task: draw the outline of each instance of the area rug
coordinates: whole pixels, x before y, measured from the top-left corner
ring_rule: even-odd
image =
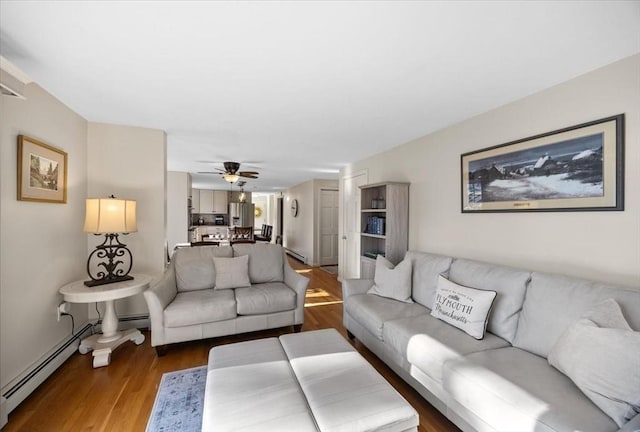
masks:
[[[338,274],[338,266],[334,266],[321,266],[320,268],[325,271],[331,274]]]
[[[207,370],[206,366],[192,368],[163,374],[149,420],[147,425],[146,432],[190,432],[201,431],[202,425],[202,417]]]

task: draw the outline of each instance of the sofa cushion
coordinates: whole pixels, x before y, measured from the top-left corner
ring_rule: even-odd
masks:
[[[248,288],[237,288],[235,291],[237,306],[237,311],[239,315],[252,315],[279,312],[296,309],[296,293],[283,283],[278,282],[268,283],[258,284]]]
[[[490,333],[486,333],[484,340],[477,340],[458,329],[429,315],[424,314],[417,316],[393,320],[385,322],[383,330],[384,341],[394,350],[423,372],[438,382],[442,382],[442,366],[448,360],[466,354],[484,350],[506,347],[508,342]]]
[[[344,302],[344,310],[359,323],[380,340],[383,340],[383,327],[385,322],[396,319],[424,314],[428,314],[429,310],[416,303],[409,304],[386,298],[374,295],[366,294],[349,296]]]
[[[207,289],[205,290],[190,291],[178,293],[174,300],[168,305],[164,311],[164,319],[166,327],[178,327],[219,321],[236,318],[236,302],[234,294],[232,290],[219,290]]]
[[[177,290],[180,292],[213,288],[216,280],[215,269],[212,259],[214,257],[232,257],[233,251],[230,246],[217,247],[211,246],[201,246],[203,247],[178,248],[174,253],[172,259],[175,266],[176,280]]]
[[[367,294],[373,294],[393,299],[407,303],[413,303],[411,296],[411,262],[408,260],[404,260],[395,266],[383,256],[378,255],[376,259],[376,263],[374,279],[374,285],[368,290]]]
[[[571,277],[534,272],[530,283],[519,319],[517,331],[512,345],[542,356],[547,357],[551,349],[563,332],[574,322],[590,310],[597,304],[608,298],[612,298],[617,301],[630,326],[635,330],[640,330],[640,308],[632,305],[640,305],[640,291]]]
[[[548,362],[570,378],[586,396],[615,421],[619,427],[640,413],[640,332],[635,332],[630,329],[615,301],[609,299],[598,305],[596,311],[580,319],[569,327],[558,340],[549,354]]]
[[[444,366],[443,385],[451,398],[463,406],[495,430],[515,432],[520,431],[557,432],[612,432],[618,429],[615,423],[599,409],[565,376],[547,363],[545,359],[516,348],[508,347],[499,349],[478,352],[447,361]]]
[[[408,251],[404,259],[409,259],[412,263],[412,296],[413,300],[430,309],[433,307],[433,301],[437,287],[438,277],[441,273],[444,277],[448,277],[448,273],[453,259],[450,257],[427,253],[414,251]]]
[[[233,245],[233,256],[249,255],[249,276],[251,284],[271,282],[284,282],[284,254],[282,246],[276,244],[262,243],[256,243],[254,244],[237,244]]]
[[[463,259],[454,259],[449,272],[449,279],[464,286],[482,289],[496,291],[497,295],[492,308],[487,330],[512,343],[517,329],[518,319],[524,300],[527,285],[531,277],[531,273],[503,266]]]
[[[248,265],[249,257],[246,255],[242,256],[229,258],[224,258],[214,257],[213,259],[216,275],[215,289],[229,289],[234,288],[247,287],[251,285],[249,280]]]
[[[432,316],[441,320],[462,330],[469,335],[478,340],[482,339],[484,336],[491,308],[496,296],[495,291],[477,289],[462,286],[450,281],[442,276],[439,276],[438,288],[434,303],[434,307],[431,312]]]

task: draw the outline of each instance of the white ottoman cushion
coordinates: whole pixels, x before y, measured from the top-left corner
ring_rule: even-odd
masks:
[[[392,386],[334,329],[328,329],[280,336],[280,340],[311,409],[319,429],[324,432],[352,432],[382,430],[391,432],[410,430],[418,426],[418,414]]]
[[[261,432],[270,430],[298,432],[317,431],[303,394],[278,339],[271,338],[214,347],[210,352],[204,404],[202,431],[241,431],[245,432],[252,431]]]

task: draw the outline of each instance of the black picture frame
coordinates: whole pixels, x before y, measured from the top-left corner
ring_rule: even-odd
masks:
[[[462,154],[460,158],[461,168],[461,213],[596,211],[624,211],[624,113],[613,116]]]

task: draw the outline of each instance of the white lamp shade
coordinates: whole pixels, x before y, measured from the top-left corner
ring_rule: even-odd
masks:
[[[227,182],[232,183],[233,183],[239,180],[239,176],[237,174],[225,173],[223,176],[223,177]]]
[[[86,199],[86,212],[85,217],[84,232],[97,234],[118,233],[128,233],[137,231],[136,212],[136,201],[132,200],[125,200],[110,198],[104,198],[100,199]]]

